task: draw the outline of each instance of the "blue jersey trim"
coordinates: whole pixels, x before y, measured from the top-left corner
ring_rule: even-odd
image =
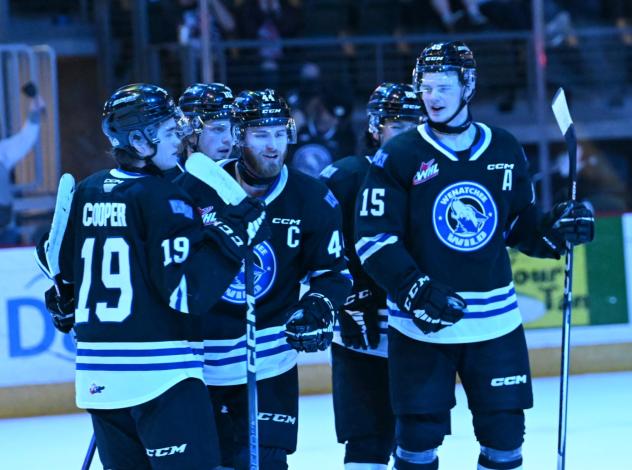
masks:
[[[109,371],[149,371],[168,370],[194,368],[199,368],[203,367],[203,361],[184,361],[184,362],[149,364],[96,364],[76,363],[76,370]]]
[[[203,354],[203,350],[200,348],[193,348],[184,347],[180,348],[155,349],[135,350],[125,350],[107,349],[103,350],[99,349],[87,349],[83,348],[77,349],[76,354],[78,356],[93,357],[140,357],[163,356],[189,354]]]
[[[516,309],[518,308],[518,304],[516,300],[506,306],[496,309],[494,309],[482,312],[465,312],[463,319],[475,319],[486,318],[501,315]],[[390,314],[396,317],[403,318],[412,319],[412,315],[398,310],[389,310]]]

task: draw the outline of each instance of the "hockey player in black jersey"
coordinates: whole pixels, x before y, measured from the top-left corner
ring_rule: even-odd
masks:
[[[345,245],[345,254],[353,280],[352,292],[339,312],[332,348],[333,397],[337,438],[340,443],[346,443],[344,463],[347,470],[385,470],[394,448],[395,422],[390,403],[388,382],[387,353],[387,317],[385,293],[363,270],[354,248],[354,210],[359,191],[370,165],[370,156],[359,157],[351,156],[338,161],[323,170],[321,177],[340,202],[343,213],[343,226]],[[422,117],[421,101],[409,84],[382,83],[371,95],[367,107],[368,121],[367,146],[374,151],[393,137],[418,125]]]
[[[135,84],[119,88],[105,104],[102,123],[104,133],[109,139],[119,168],[97,172],[84,180],[76,188],[59,257],[62,278],[75,286],[70,291],[75,299],[60,298],[50,290],[47,294],[47,303],[59,329],[67,332],[74,326],[77,341],[76,364],[76,404],[91,413],[99,455],[105,468],[212,468],[219,464],[217,437],[207,391],[203,381],[203,351],[199,330],[200,319],[221,296],[239,269],[249,244],[259,242],[256,229],[265,215],[261,203],[250,199],[224,213],[222,223],[232,228],[235,236],[229,237],[218,225],[204,227],[190,197],[162,175],[163,171],[174,166],[186,119],[165,91],[155,85]]]
[[[413,86],[420,92],[428,118],[427,122],[390,140],[373,158],[356,210],[357,252],[364,268],[386,292],[389,312],[388,351],[392,405],[396,418],[396,469],[438,469],[437,449],[450,429],[450,409],[455,405],[454,390],[456,372],[461,378],[472,414],[475,434],[480,444],[478,469],[517,469],[522,467],[521,447],[525,430],[523,410],[532,406],[532,393],[527,350],[506,247],[514,247],[531,256],[558,258],[565,252],[566,243],[579,244],[592,241],[594,226],[593,214],[583,203],[565,202],[543,215],[536,209],[534,194],[523,150],[511,133],[473,121],[468,107],[476,86],[476,65],[471,50],[462,42],[432,43],[418,57],[413,76]],[[508,377],[517,378],[514,382],[500,380]]]
[[[187,155],[193,152],[200,152],[215,160],[227,159],[231,154],[233,147],[233,142],[231,116],[231,108],[234,97],[231,88],[221,83],[197,83],[188,87],[183,93],[178,102],[180,108],[190,121],[193,129],[193,134],[185,139]]]
[[[272,234],[269,240],[254,246],[255,263],[256,367],[257,371],[259,446],[260,470],[287,469],[287,455],[296,449],[298,409],[297,355],[299,351],[325,350],[332,343],[334,312],[344,301],[351,285],[344,261],[340,206],[324,184],[284,165],[288,144],[295,142],[295,126],[289,108],[283,99],[270,89],[262,91],[243,91],[234,99],[233,116],[235,140],[241,148],[242,157],[223,162],[224,167],[240,184],[248,194],[264,201]],[[232,421],[235,447],[222,443],[222,465],[242,470],[248,468],[248,415],[246,382],[245,295],[243,270],[232,282],[204,325],[205,377],[216,411],[228,414]],[[190,175],[184,174],[177,181],[194,199],[203,219],[209,223],[223,212],[224,206],[216,193]],[[309,289],[299,301],[301,283],[309,284]]]

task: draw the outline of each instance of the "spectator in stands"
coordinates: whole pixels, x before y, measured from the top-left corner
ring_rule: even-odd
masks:
[[[235,9],[238,37],[246,39],[257,39],[265,41],[266,45],[261,47],[258,52],[260,63],[260,70],[265,75],[265,87],[277,88],[284,54],[281,46],[278,41],[283,38],[289,38],[298,36],[302,28],[302,11],[297,0],[245,0]]]
[[[199,47],[200,33],[200,20],[198,0],[179,0],[179,5],[182,10],[181,15],[181,22],[178,32],[179,43],[183,45],[191,45],[195,47]],[[224,4],[221,0],[207,0],[209,8],[209,21],[211,41],[213,43],[231,35],[236,29],[236,22],[230,10]]]
[[[19,232],[14,227],[12,210],[13,204],[11,173],[16,164],[30,152],[39,137],[41,115],[45,110],[45,104],[42,98],[37,94],[37,90],[33,84],[28,84],[22,89],[30,98],[30,111],[20,130],[13,135],[0,141],[0,244],[18,244],[20,240]]]
[[[352,94],[339,84],[329,84],[324,86],[323,92],[309,103],[305,110],[306,114],[306,122],[304,126],[298,133],[297,142],[290,157],[290,165],[303,172],[317,178],[324,167],[341,158],[354,154],[356,145],[356,137],[351,125],[350,119],[353,107]]]
[[[306,124],[306,111],[314,100],[318,98],[322,90],[321,70],[318,64],[310,62],[306,62],[302,64],[299,74],[299,82],[297,88],[290,90],[287,95],[287,101],[290,106],[292,115],[296,125],[297,132],[300,132]]]

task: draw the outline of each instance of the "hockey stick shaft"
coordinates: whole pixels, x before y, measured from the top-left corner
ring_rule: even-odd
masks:
[[[246,329],[247,383],[249,442],[249,470],[257,470],[259,461],[258,454],[258,417],[256,371],[256,335],[253,254],[244,260],[244,268],[246,303],[247,310],[246,315]],[[189,156],[185,164],[186,171],[215,190],[219,196],[226,204],[235,205],[239,204],[247,195],[238,182],[219,165],[203,154],[196,152]]]
[[[567,250],[565,266],[564,294],[562,307],[563,313],[560,383],[559,417],[558,422],[558,457],[557,466],[558,470],[565,470],[567,426],[568,392],[570,365],[570,341],[572,310],[572,285],[573,263],[573,246],[567,243]],[[568,196],[571,201],[576,201],[576,186],[577,182],[576,169],[577,142],[574,124],[571,119],[563,89],[560,88],[554,97],[552,106],[555,117],[565,139],[569,158]]]
[[[81,470],[89,470],[95,453],[96,447],[96,439],[94,433],[93,433],[91,437],[91,438],[87,452],[82,465]]]
[[[246,316],[246,342],[247,364],[247,384],[248,406],[249,444],[249,466],[250,470],[257,470],[259,461],[258,450],[258,404],[256,374],[256,327],[255,306],[253,253],[248,258],[244,260],[245,288],[247,309]]]

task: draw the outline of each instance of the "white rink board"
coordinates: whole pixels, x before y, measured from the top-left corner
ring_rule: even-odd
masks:
[[[74,382],[74,347],[71,336],[59,333],[53,327],[44,306],[43,293],[52,284],[39,270],[34,261],[32,247],[0,249],[0,387],[23,386]],[[625,325],[610,325],[573,327],[572,346],[623,343],[632,342],[632,322]],[[632,213],[622,216],[625,252],[626,278],[628,294],[628,309],[632,308],[632,244]],[[527,330],[527,340],[530,348],[543,348],[560,346],[561,332],[559,328],[546,329]],[[300,365],[329,364],[329,351],[312,354],[299,354]]]
[[[74,345],[71,335],[60,334],[53,326],[44,305],[44,293],[53,283],[41,273],[34,260],[33,247],[0,249],[0,387],[61,383],[74,381]]]

